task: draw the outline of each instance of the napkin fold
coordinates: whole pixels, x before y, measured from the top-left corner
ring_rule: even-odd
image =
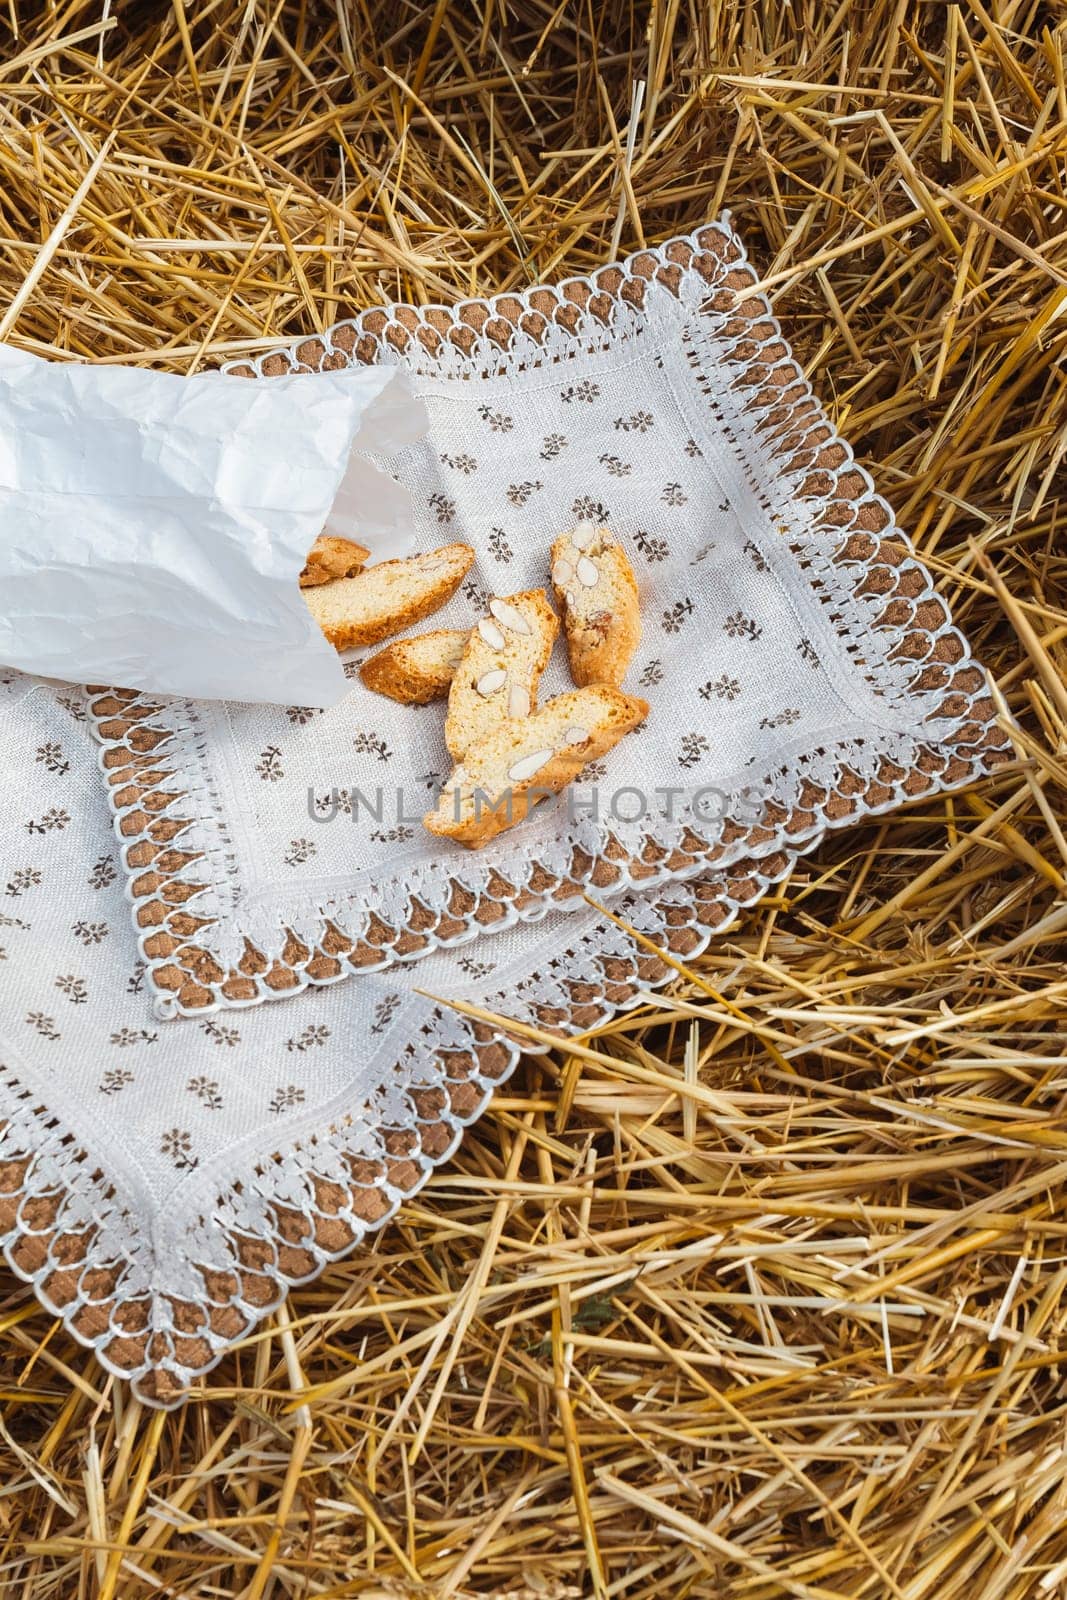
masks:
[[[205,699],[333,705],[347,689],[341,665],[308,613],[296,581],[312,541],[324,530],[399,554],[415,542],[409,493],[366,455],[382,459],[425,433],[426,415],[401,369],[385,367],[284,375],[259,384],[216,371],[185,377],[137,368],[49,362],[24,351],[0,346],[0,664],[69,681],[92,681]]]

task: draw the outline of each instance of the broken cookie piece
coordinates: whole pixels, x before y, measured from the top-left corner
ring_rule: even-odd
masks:
[[[306,563],[299,576],[300,588],[313,587],[339,579],[358,575],[362,570],[370,554],[369,550],[358,542],[330,535],[320,535],[308,552]]]

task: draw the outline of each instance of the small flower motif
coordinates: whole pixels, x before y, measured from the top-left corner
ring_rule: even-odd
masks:
[[[204,1021],[201,1025],[202,1032],[218,1045],[230,1048],[234,1047],[240,1042],[240,1034],[238,1028],[219,1023],[216,1019],[211,1018]]]
[[[458,963],[461,970],[473,979],[480,979],[489,975],[496,967],[496,962],[481,962],[470,956],[462,956]]]
[[[689,438],[686,442],[684,448],[686,455],[695,459],[702,459],[704,453],[697,443],[693,438]]]
[[[204,1076],[196,1076],[187,1081],[187,1091],[194,1095],[209,1110],[220,1110],[223,1104],[219,1083]]]
[[[568,438],[562,433],[550,433],[544,437],[539,455],[543,460],[554,460],[568,444]]]
[[[117,868],[113,859],[109,856],[102,856],[94,863],[87,880],[90,887],[94,889],[99,889],[107,887],[114,882],[117,875]]]
[[[512,561],[514,552],[508,540],[504,529],[493,526],[490,531],[489,542],[490,550],[494,558],[499,562],[506,563]]]
[[[664,560],[669,552],[669,547],[666,539],[658,536],[654,536],[645,530],[638,530],[635,534],[635,543],[640,553],[651,563],[657,563]]]
[[[514,425],[514,418],[504,413],[494,410],[489,406],[485,404],[478,407],[478,414],[488,425],[493,432],[506,433],[511,431]]]
[[[700,546],[691,559],[690,565],[696,565],[705,560],[707,556],[717,548],[716,542],[712,541]]]
[[[565,403],[571,403],[576,401],[582,403],[591,403],[599,397],[600,393],[599,385],[590,380],[583,380],[577,384],[568,386],[561,390],[561,400]]]
[[[479,611],[487,609],[491,596],[488,590],[474,577],[469,577],[463,581],[461,590],[463,597],[467,600]]]
[[[323,1046],[330,1035],[331,1030],[325,1024],[312,1024],[305,1027],[299,1035],[286,1041],[286,1050],[303,1053],[309,1049]]]
[[[762,633],[762,627],[753,619],[745,616],[741,611],[737,611],[727,618],[724,624],[725,631],[732,638],[746,638],[751,641],[758,639]]]
[[[61,1036],[56,1027],[54,1018],[40,1012],[28,1012],[26,1018],[26,1023],[34,1029],[41,1037],[51,1040],[58,1040]]]
[[[51,808],[38,820],[31,819],[25,823],[26,831],[32,834],[44,834],[51,831],[61,831],[67,827],[71,820],[69,813],[65,810],[60,808]]]
[[[296,726],[303,726],[309,723],[321,714],[320,709],[306,706],[288,706],[286,710],[286,715],[290,723]]]
[[[693,599],[686,597],[662,613],[662,628],[669,634],[676,634],[680,632],[686,620],[693,615],[695,608]]]
[[[813,668],[818,668],[820,664],[818,652],[810,639],[806,637],[801,639],[797,647],[798,654],[807,665]]]
[[[192,1140],[189,1132],[177,1128],[173,1128],[163,1134],[160,1141],[160,1152],[171,1159],[174,1166],[180,1170],[194,1168],[197,1164],[196,1159],[191,1156]]]
[[[538,480],[510,484],[505,492],[510,503],[518,507],[525,505],[533,495],[543,489],[543,483]]]
[[[17,898],[30,888],[38,886],[42,880],[42,875],[39,870],[27,867],[16,870],[5,887],[5,892],[9,897]]]
[[[589,496],[578,496],[572,504],[571,510],[574,517],[578,520],[589,521],[600,524],[608,523],[611,519],[609,509],[601,502]]]
[[[402,824],[388,830],[373,830],[369,836],[371,840],[385,844],[406,842],[414,838],[414,829],[406,825]]]
[[[378,1035],[385,1031],[395,1015],[400,1005],[400,994],[392,992],[385,995],[377,1004],[374,1011],[374,1020],[370,1029],[371,1034]]]
[[[281,751],[279,747],[271,745],[263,749],[254,770],[263,781],[276,782],[284,777],[284,770],[281,757]]]
[[[355,736],[353,740],[353,746],[357,753],[373,754],[382,762],[388,762],[392,756],[392,752],[384,740],[372,732],[360,731]]]
[[[123,1066],[106,1070],[98,1086],[98,1091],[106,1095],[111,1095],[119,1092],[130,1083],[134,1081],[135,1076],[133,1072]]]
[[[363,657],[359,657],[342,663],[342,670],[344,675],[347,680],[353,680],[358,676]]]
[[[762,573],[767,573],[770,569],[769,564],[759,547],[753,540],[749,539],[744,543],[743,550],[756,570]]]
[[[709,740],[703,735],[693,732],[683,736],[678,760],[680,766],[688,769],[698,764],[702,756],[710,750]]]
[[[135,995],[141,993],[147,972],[147,964],[139,959],[135,964],[133,971],[127,980],[126,992]]]
[[[657,658],[649,661],[643,668],[639,681],[640,685],[644,687],[654,687],[660,683],[664,675],[664,670],[661,660]]]
[[[617,431],[645,433],[653,426],[654,422],[653,416],[647,410],[639,410],[627,417],[615,418],[614,425]]]
[[[687,503],[688,498],[681,485],[675,482],[670,482],[665,485],[661,495],[661,500],[667,504],[676,507]]]
[[[724,674],[720,678],[713,682],[709,680],[697,691],[702,698],[707,700],[713,697],[731,702],[741,693],[741,685],[737,679]]]
[[[71,1003],[76,1005],[86,1003],[88,999],[88,992],[86,983],[84,979],[69,974],[57,976],[54,986],[69,999]]]
[[[761,730],[771,730],[792,725],[800,719],[801,713],[798,708],[785,708],[775,716],[762,718],[759,726]]]
[[[36,762],[45,766],[46,770],[57,775],[63,775],[70,772],[70,762],[65,758],[61,744],[53,741],[44,744],[37,749],[35,757]]]
[[[82,722],[86,721],[86,713],[84,704],[78,695],[70,693],[61,693],[56,695],[57,702],[75,721]]]
[[[456,502],[439,491],[429,495],[428,503],[433,509],[438,522],[443,525],[452,522],[456,514]]]
[[[338,811],[348,815],[352,814],[353,805],[350,790],[344,788],[331,790],[328,794],[313,797],[313,809],[317,812],[330,814],[330,821]]]
[[[139,1044],[151,1044],[158,1041],[158,1032],[124,1027],[110,1034],[110,1042],[112,1046],[123,1048]]]
[[[314,842],[304,838],[291,840],[289,849],[283,858],[285,864],[292,867],[304,864],[317,853],[317,847]]]
[[[438,457],[444,465],[465,475],[469,475],[476,471],[478,466],[477,460],[471,455],[464,453],[453,455],[443,453]]]
[[[109,934],[109,925],[105,922],[88,922],[83,920],[75,923],[72,928],[72,932],[86,947],[100,944]]]
[[[303,1103],[305,1099],[305,1090],[296,1085],[278,1086],[269,1104],[270,1113],[276,1114]]]
[[[603,465],[609,474],[617,478],[624,478],[632,472],[632,465],[609,453],[604,453],[598,458],[601,465]]]

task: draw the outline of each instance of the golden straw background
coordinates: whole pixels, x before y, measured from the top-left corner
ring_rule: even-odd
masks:
[[[972,793],[925,802],[836,837],[640,1012],[520,1070],[455,1157],[373,1245],[299,1292],[175,1414],[147,1412],[73,1344],[10,1273],[0,1274],[0,1595],[16,1600],[308,1600],[312,1597],[866,1597],[902,1600],[1043,1600],[1067,1593],[1067,1059],[1065,766],[1067,605],[1063,491],[1067,425],[1067,7],[1035,0],[435,0],[177,0],[5,1],[0,8],[0,333],[37,353],[195,370],[387,299],[446,300],[578,272],[731,208],[807,371],[915,539],[1021,727],[1021,765]]]

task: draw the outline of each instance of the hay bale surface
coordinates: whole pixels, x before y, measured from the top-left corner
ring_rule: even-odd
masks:
[[[359,1596],[874,1597],[999,1600],[1061,1594],[1067,1581],[1064,1438],[1067,1128],[1064,817],[1067,621],[1063,488],[1067,330],[1067,17],[1061,0],[850,0],[444,1],[326,0],[68,0],[37,7],[11,0],[0,17],[0,333],[35,352],[193,370],[313,329],[379,299],[445,300],[581,271],[731,206],[808,371],[916,540],[1022,728],[1025,765],[964,796],[940,797],[836,837],[653,1002],[577,1047],[521,1070],[456,1156],[368,1252],[330,1271],[222,1365],[201,1399],[168,1416],[145,1413],[7,1277],[2,1281],[0,1590],[18,1600]]]

